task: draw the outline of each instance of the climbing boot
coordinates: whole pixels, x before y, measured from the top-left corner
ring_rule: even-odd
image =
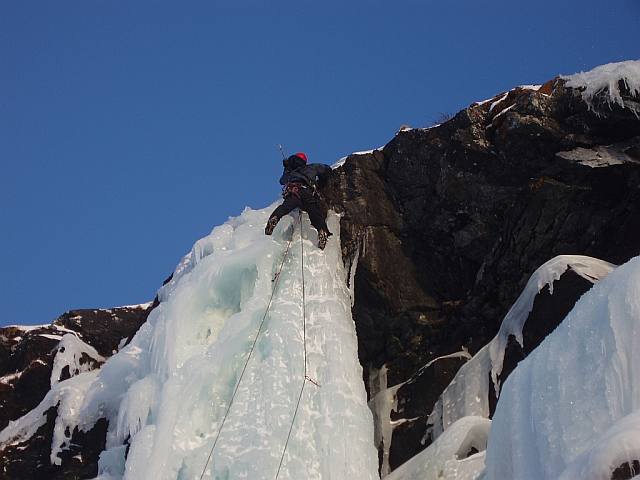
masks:
[[[328,237],[332,235],[331,233],[324,230],[320,230],[318,233],[318,248],[323,251],[325,247],[328,239]]]
[[[267,235],[271,235],[276,226],[277,226],[279,219],[278,217],[270,217],[266,225],[265,230],[265,234]]]

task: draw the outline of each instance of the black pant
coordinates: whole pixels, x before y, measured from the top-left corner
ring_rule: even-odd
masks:
[[[312,226],[318,231],[322,230],[329,232],[319,199],[312,192],[310,188],[299,188],[299,196],[289,193],[285,198],[283,203],[275,209],[269,218],[276,217],[279,219],[286,215],[296,208],[299,208],[308,213]]]

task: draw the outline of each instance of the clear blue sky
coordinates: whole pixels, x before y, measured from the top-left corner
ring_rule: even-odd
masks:
[[[589,69],[598,64],[640,57],[640,3],[636,0],[542,0],[534,2],[493,1],[297,2],[191,2],[86,0],[50,2],[5,1],[0,7],[0,323],[45,324],[68,309],[112,306],[150,301],[159,285],[194,241],[245,207],[262,208],[278,197],[277,179],[281,166],[276,144],[307,152],[311,161],[330,163],[350,152],[384,145],[401,125],[427,126],[442,112],[451,112],[519,84],[544,82],[557,74]]]

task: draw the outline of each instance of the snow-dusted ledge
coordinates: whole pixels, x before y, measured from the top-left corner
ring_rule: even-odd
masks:
[[[633,101],[622,97],[619,84],[623,81],[633,97],[640,97],[640,60],[626,61],[601,65],[587,72],[582,72],[566,76],[561,76],[566,82],[566,86],[580,90],[582,99],[594,110],[594,100],[597,96],[606,92],[606,100],[609,105],[616,104],[633,112],[636,116],[640,116],[640,102]]]
[[[363,151],[354,152],[348,155],[341,158],[333,164],[331,166],[332,169],[336,169],[344,165],[348,157],[353,156],[365,155],[374,153],[375,151],[382,150],[383,147],[377,147],[379,148]]]

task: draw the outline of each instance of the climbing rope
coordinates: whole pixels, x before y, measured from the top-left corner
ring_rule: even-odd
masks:
[[[275,478],[277,480],[280,472],[291,435],[307,381],[308,380],[318,386],[316,382],[309,378],[307,372],[307,361],[306,338],[306,300],[305,287],[304,264],[304,245],[302,233],[302,211],[299,212],[300,226],[301,265],[302,291],[302,308],[303,330],[303,349],[304,373],[302,383],[287,437],[282,453]]]
[[[288,433],[276,473],[275,480],[278,479],[298,412],[301,402],[307,381],[308,381],[319,387],[318,383],[308,376],[307,361],[306,336],[306,298],[304,268],[304,244],[302,232],[302,212],[299,211],[300,238],[301,258],[302,307],[303,347],[304,375]],[[236,396],[241,382],[256,345],[264,324],[267,315],[271,306],[284,264],[289,252],[293,239],[293,235],[288,243],[278,270],[273,279],[273,286],[267,307],[259,325],[259,327],[236,385],[229,404],[215,438],[204,467],[200,476],[200,480],[203,479],[221,433]]]
[[[280,275],[289,252],[293,239],[293,234],[291,238],[288,242],[286,249],[278,270],[273,279],[273,285],[270,297],[265,311],[254,339],[248,355],[232,395],[231,399],[221,423],[208,456],[207,460],[200,476],[200,480],[202,480],[205,474],[207,468],[210,462],[215,448],[236,396],[241,382],[258,340],[278,286]],[[306,373],[306,348],[305,350],[305,375]],[[301,223],[301,214],[300,216],[300,225]]]

